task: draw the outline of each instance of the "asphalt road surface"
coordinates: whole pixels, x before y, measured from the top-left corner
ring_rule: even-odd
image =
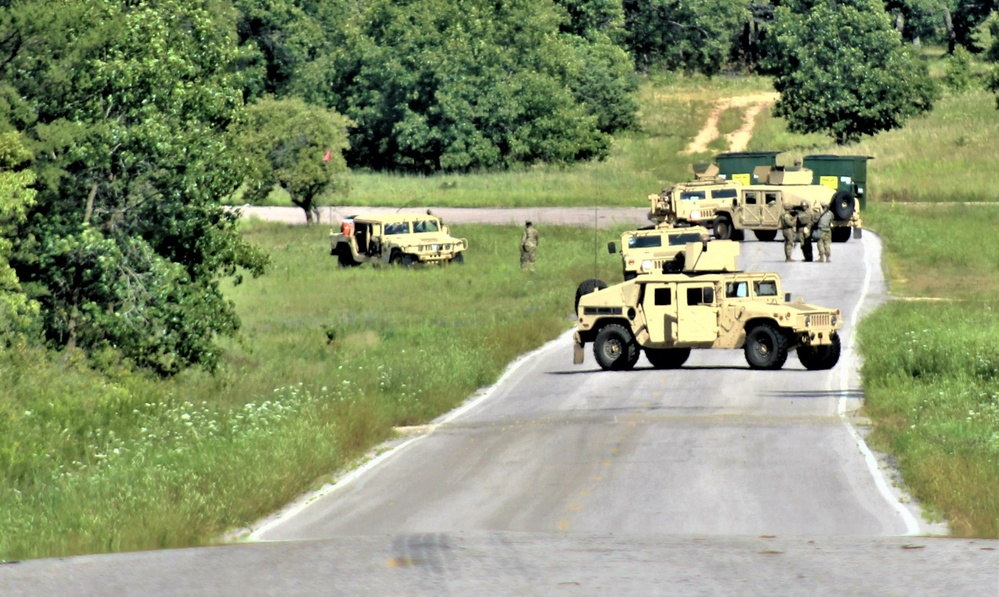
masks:
[[[573,366],[568,333],[512,364],[497,385],[470,398],[463,407],[388,444],[367,464],[247,530],[239,544],[208,548],[32,561],[0,566],[0,594],[347,595],[600,595],[744,594],[889,595],[999,595],[999,541],[944,538],[946,525],[926,523],[917,505],[902,491],[888,462],[864,444],[865,421],[856,415],[862,401],[852,327],[859,317],[886,299],[878,237],[867,232],[863,239],[833,245],[833,263],[784,263],[781,243],[743,242],[742,269],[780,271],[785,290],[819,305],[839,307],[846,318],[842,359],[832,371],[807,372],[792,355],[781,372],[750,371],[740,351],[695,351],[681,370],[654,370],[643,358],[631,372],[601,372],[588,348],[585,364]]]

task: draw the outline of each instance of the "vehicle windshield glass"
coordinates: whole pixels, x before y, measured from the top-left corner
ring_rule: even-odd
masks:
[[[681,246],[691,242],[699,242],[701,239],[701,234],[697,233],[686,233],[673,236],[670,237],[669,244],[672,246]]]
[[[661,237],[654,235],[648,236],[630,236],[628,239],[628,248],[653,248],[662,246]]]
[[[388,235],[405,234],[409,232],[409,222],[400,222],[394,223],[386,224],[385,229],[385,234]]]
[[[705,199],[705,191],[685,191],[681,193],[681,201],[700,200]]]
[[[414,222],[414,232],[418,233],[437,232],[439,231],[438,223],[434,220],[421,220]]]
[[[763,281],[755,282],[754,287],[755,296],[764,297],[777,296],[777,286],[775,281],[771,280],[765,280]]]

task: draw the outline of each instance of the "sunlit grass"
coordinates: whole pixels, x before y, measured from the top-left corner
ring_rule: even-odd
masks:
[[[213,377],[192,370],[167,383],[125,371],[105,379],[77,364],[50,362],[33,351],[4,353],[0,368],[4,393],[0,413],[0,559],[9,559],[198,545],[271,512],[392,434],[392,427],[423,423],[459,404],[477,389],[494,382],[509,362],[568,329],[576,282],[596,275],[610,281],[620,278],[620,263],[599,248],[621,231],[594,232],[577,228],[542,227],[537,273],[519,271],[519,227],[454,226],[454,233],[472,239],[465,266],[412,269],[363,267],[340,270],[328,252],[327,229],[254,224],[247,226],[247,238],[271,252],[275,267],[270,275],[227,290],[244,322],[241,339],[227,344],[221,371]]]

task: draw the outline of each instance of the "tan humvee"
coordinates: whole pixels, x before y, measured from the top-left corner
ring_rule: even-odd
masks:
[[[811,370],[833,368],[840,355],[839,331],[842,326],[840,311],[790,300],[790,295],[782,295],[781,279],[777,273],[751,273],[737,271],[738,242],[719,240],[687,244],[682,273],[655,273],[639,275],[632,280],[580,295],[577,307],[577,329],[574,335],[574,364],[583,363],[585,344],[591,341],[596,362],[605,370],[624,370],[634,368],[642,351],[655,368],[678,368],[686,361],[692,349],[742,349],[751,369],[781,369],[790,349],[796,349],[801,365]]]
[[[337,257],[340,265],[345,267],[359,265],[363,263],[410,265],[417,263],[463,263],[463,253],[468,247],[467,240],[450,236],[448,227],[442,224],[438,217],[427,214],[396,213],[388,215],[351,217],[344,220],[339,231],[330,230],[331,245],[330,254]]]
[[[710,236],[710,230],[699,226],[675,227],[668,224],[623,232],[620,241],[620,252],[622,263],[624,280],[630,280],[640,274],[675,268],[677,255],[683,253],[687,243],[700,241]],[[608,252],[614,254],[618,252],[617,245],[611,241],[608,245]]]
[[[752,230],[759,240],[770,241],[775,238],[780,227],[779,220],[784,211],[789,209],[817,214],[829,206],[833,212],[832,233],[834,242],[844,242],[850,238],[852,228],[854,237],[860,237],[862,223],[856,198],[848,191],[838,191],[828,186],[811,184],[813,177],[812,170],[800,167],[790,168],[762,166],[755,169],[753,176],[760,184],[747,185],[742,182],[716,177],[717,168],[699,176],[697,180],[668,187],[658,194],[649,196],[651,207],[650,218],[653,222],[677,225],[699,225],[711,227],[717,239],[741,239],[745,230]]]

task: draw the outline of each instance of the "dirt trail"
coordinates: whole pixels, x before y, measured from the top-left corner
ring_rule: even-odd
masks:
[[[737,130],[724,136],[728,143],[728,151],[745,151],[752,134],[756,117],[763,109],[768,107],[779,99],[779,94],[775,92],[764,93],[728,98],[720,102],[712,112],[702,129],[684,152],[688,154],[706,152],[708,144],[721,135],[717,127],[721,113],[730,108],[747,108],[743,114],[743,125]]]

